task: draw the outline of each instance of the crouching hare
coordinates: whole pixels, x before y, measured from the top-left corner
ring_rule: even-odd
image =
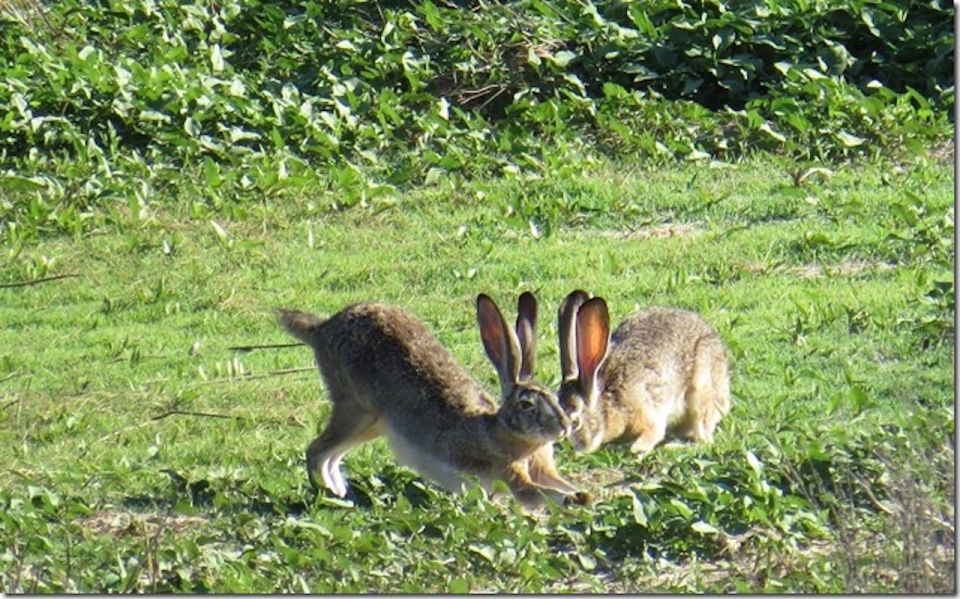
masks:
[[[560,476],[553,461],[553,443],[570,433],[571,424],[551,389],[531,381],[537,302],[529,292],[520,297],[516,334],[507,324],[493,300],[482,293],[477,299],[477,318],[485,351],[499,375],[502,403],[500,407],[437,340],[420,321],[401,308],[382,304],[362,303],[349,306],[328,319],[293,310],[278,310],[279,323],[291,334],[311,346],[332,403],[332,413],[324,431],[309,445],[306,453],[308,477],[316,487],[315,474],[331,492],[343,498],[348,486],[340,470],[340,461],[351,448],[384,434],[398,460],[449,491],[460,492],[466,482],[461,473],[475,476],[488,491],[494,479],[503,480],[524,507],[538,507],[548,498],[559,503],[589,503],[589,494],[579,492]]]
[[[576,424],[570,440],[578,451],[589,453],[610,442],[627,442],[634,453],[642,454],[652,449],[668,435],[698,441],[711,442],[716,424],[729,411],[731,403],[726,349],[719,335],[697,314],[680,309],[651,308],[629,315],[611,335],[606,301],[599,297],[589,299],[586,292],[577,290],[567,296],[558,310],[562,382],[557,394],[561,405]]]

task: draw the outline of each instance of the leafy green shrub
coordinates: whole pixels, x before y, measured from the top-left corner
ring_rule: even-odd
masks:
[[[710,108],[742,108],[753,98],[775,94],[785,84],[783,65],[816,70],[821,75],[840,77],[863,90],[876,81],[898,93],[914,88],[926,97],[936,97],[953,85],[948,4],[939,2],[892,3],[862,0],[841,5],[820,1],[757,2],[753,1],[713,2],[694,1],[641,3],[619,2],[566,2],[567,11],[581,13],[580,27],[582,46],[589,52],[586,68],[602,70],[601,80],[614,81],[626,87],[652,90],[668,98],[690,98]]]
[[[839,7],[827,2],[592,2],[588,0],[497,2],[465,7],[425,2],[266,2],[261,0],[98,2],[52,2],[40,14],[0,13],[0,179],[7,188],[0,237],[16,240],[15,225],[69,231],[87,228],[83,216],[107,206],[123,205],[137,213],[156,191],[192,172],[214,201],[240,196],[261,197],[320,180],[347,191],[346,205],[364,201],[383,182],[392,185],[433,179],[441,172],[473,174],[543,168],[596,152],[659,160],[678,157],[734,159],[756,151],[769,151],[808,161],[923,150],[929,140],[949,137],[948,110],[953,98],[951,9],[944,3],[859,1]]]

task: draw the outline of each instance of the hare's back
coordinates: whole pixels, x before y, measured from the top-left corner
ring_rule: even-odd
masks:
[[[633,314],[624,319],[611,336],[611,343],[615,346],[626,344],[639,346],[671,348],[677,350],[689,347],[705,337],[717,336],[715,330],[697,313],[676,308],[649,308]]]
[[[494,404],[482,394],[479,385],[416,317],[399,307],[374,303],[362,303],[347,307],[326,322],[315,350],[325,378],[330,386],[342,385],[344,393],[363,400],[376,410],[396,418],[417,418],[428,411],[436,419],[455,418],[461,414],[490,413],[496,409]]]
[[[696,358],[698,344],[705,338],[717,336],[713,329],[697,314],[685,310],[669,308],[651,308],[628,316],[617,328],[611,338],[612,348],[604,366],[606,385],[609,392],[643,389],[644,393],[672,397],[681,394],[692,374]]]

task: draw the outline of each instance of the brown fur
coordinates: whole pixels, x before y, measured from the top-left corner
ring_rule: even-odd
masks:
[[[520,367],[519,344],[492,301],[484,296],[478,299],[478,319],[485,315],[481,330],[487,352],[495,364],[504,390],[501,408],[417,319],[399,307],[366,303],[349,306],[327,320],[293,310],[279,310],[279,321],[291,334],[312,346],[333,406],[331,418],[323,432],[308,446],[307,465],[311,481],[319,473],[328,489],[343,497],[347,488],[339,469],[340,458],[353,446],[384,434],[399,459],[449,490],[458,491],[464,482],[459,473],[473,474],[488,486],[495,479],[505,480],[524,505],[539,505],[546,496],[562,502],[567,496],[581,497],[561,478],[552,461],[552,442],[564,436],[571,425],[550,390],[533,382],[517,380]],[[537,477],[529,476],[530,460]]]
[[[666,308],[651,308],[628,316],[612,334],[594,386],[582,366],[574,373],[565,365],[564,379],[558,392],[561,405],[579,423],[570,439],[578,450],[588,452],[610,442],[630,442],[632,451],[642,454],[650,450],[669,435],[692,440],[710,442],[717,423],[730,409],[729,377],[726,350],[720,337],[699,315],[685,310]],[[567,301],[561,308],[559,318],[568,321],[562,330],[571,330],[580,337],[597,336],[590,329],[601,326],[606,316],[606,305],[600,297],[579,305],[575,315],[571,314]],[[576,358],[578,365],[592,361],[589,352]],[[571,342],[569,338],[560,340],[561,347]],[[568,297],[581,297],[579,290]]]

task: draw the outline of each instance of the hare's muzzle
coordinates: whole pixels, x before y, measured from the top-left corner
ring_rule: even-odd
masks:
[[[570,422],[570,426],[567,434],[569,435],[573,432],[581,429],[583,425],[583,420],[581,412],[577,411],[569,415]]]
[[[560,439],[571,436],[573,432],[577,427],[577,423],[572,416],[566,414],[561,411],[559,415],[561,427],[559,438]]]

